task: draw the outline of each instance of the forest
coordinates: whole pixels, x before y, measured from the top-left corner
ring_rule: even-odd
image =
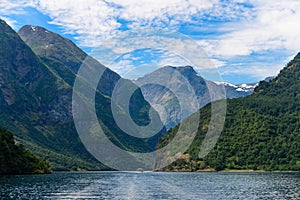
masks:
[[[0,128],[0,174],[36,174],[51,173],[51,169],[49,164],[44,160],[37,157],[32,153],[24,148],[21,144],[17,144],[14,139],[13,133],[12,133],[4,128]]]

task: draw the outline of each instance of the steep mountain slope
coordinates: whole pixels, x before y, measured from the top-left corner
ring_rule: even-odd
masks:
[[[300,106],[300,52],[280,73],[277,77],[268,82],[263,80],[255,90],[254,94],[247,97],[236,99],[227,100],[227,114],[224,128],[217,144],[209,154],[202,159],[199,159],[198,154],[204,137],[209,127],[209,122],[211,114],[211,106],[209,105],[200,110],[199,128],[195,140],[187,152],[182,152],[182,158],[164,170],[198,170],[212,167],[217,170],[230,169],[250,169],[273,170],[300,170],[300,120],[299,116]],[[177,127],[170,130],[168,134],[161,139],[159,147],[165,145],[176,133]]]
[[[82,62],[86,59],[88,55],[79,48],[71,41],[65,38],[42,27],[36,26],[25,25],[19,30],[18,34],[27,45],[40,57],[48,64],[56,70],[58,74],[62,77],[72,86],[75,79],[69,75],[68,70],[73,72],[73,74],[76,74],[82,64]],[[98,90],[105,95],[111,96],[113,90],[117,82],[121,77],[117,74],[99,63],[97,63],[97,67],[106,69],[99,84]]]
[[[145,99],[153,105],[159,104],[163,106],[166,112],[166,127],[169,128],[173,127],[177,124],[184,118],[196,111],[210,102],[223,98],[221,94],[222,87],[224,87],[227,99],[242,97],[252,94],[255,86],[255,84],[249,85],[235,85],[222,82],[216,83],[204,79],[196,73],[192,66],[177,67],[167,66],[159,69],[136,80],[135,83],[141,87]],[[187,99],[192,97],[191,92],[187,87],[188,83],[193,89],[197,100],[197,104],[191,104],[189,110],[181,110],[178,100],[172,90],[185,95]],[[167,88],[159,84],[167,78],[172,88]],[[211,98],[210,92],[215,93]],[[146,84],[152,82],[157,83],[157,84]],[[178,72],[182,75],[180,76],[175,72]],[[189,99],[189,103],[194,101]],[[162,113],[164,111],[158,110]]]
[[[124,88],[136,88],[136,90],[133,94],[129,106],[129,110],[134,122],[139,125],[147,125],[149,121],[148,111],[150,107],[149,103],[145,100],[140,90],[130,81],[124,80],[117,74],[104,66],[97,61],[90,57],[72,42],[65,38],[42,27],[26,25],[20,29],[18,33],[20,36],[33,50],[51,69],[55,70],[58,75],[70,85],[73,86],[77,73],[80,67],[87,58],[93,63],[92,69],[90,69],[92,74],[96,67],[98,69],[103,69],[104,72],[98,84],[98,92],[96,96],[96,105],[98,112],[98,116],[101,120],[108,128],[113,133],[108,133],[114,142],[123,149],[127,147],[136,151],[149,151],[155,148],[153,144],[165,131],[164,129],[158,135],[147,140],[141,140],[127,135],[119,128],[114,119],[110,108],[111,108],[110,98],[115,87],[118,82],[121,82],[125,84]],[[126,110],[126,106],[114,101],[121,109]],[[159,118],[158,114],[156,118]]]
[[[101,166],[97,161],[91,157],[80,142],[75,130],[62,131],[64,126],[69,127],[65,124],[72,123],[72,119],[70,116],[71,105],[64,102],[71,101],[72,88],[65,82],[36,56],[33,52],[22,40],[2,19],[0,22],[1,29],[0,40],[1,45],[0,52],[0,79],[1,85],[0,100],[1,104],[0,125],[12,131],[16,134],[16,140],[20,142],[37,154],[40,158],[47,158],[55,169],[68,169],[80,167],[92,168],[96,167],[100,170]]]
[[[45,44],[37,39],[48,38],[44,35],[38,37],[41,32],[49,34],[48,42],[53,46],[45,56],[38,57],[23,41],[2,19],[0,22],[0,45],[0,104],[1,108],[0,117],[0,125],[13,131],[16,135],[16,140],[21,143],[42,158],[46,158],[50,163],[54,170],[99,169],[108,169],[92,157],[83,145],[80,140],[74,125],[72,114],[72,88],[78,68],[86,55],[70,41],[46,30],[40,27],[35,28],[27,26],[21,30],[27,30],[26,27],[30,28],[32,32],[37,31],[38,35],[22,34],[23,39],[27,36],[27,43],[30,39],[36,46],[33,48],[39,53],[37,44]],[[106,74],[100,82],[95,95],[97,101],[95,106],[97,111],[99,121],[102,125],[106,135],[118,146],[123,149],[140,152],[151,151],[154,147],[155,141],[159,135],[147,140],[132,137],[123,132],[116,124],[110,109],[111,105],[111,101],[110,96],[112,91],[112,87],[120,77],[91,58],[94,64],[105,69]],[[131,101],[130,108],[133,120],[138,124],[147,124],[149,120],[148,113],[149,105],[144,99],[138,89]],[[118,105],[119,113],[123,116],[122,106]],[[128,81],[128,86],[134,85]]]

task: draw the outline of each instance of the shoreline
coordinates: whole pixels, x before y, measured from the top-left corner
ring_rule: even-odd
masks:
[[[227,174],[234,173],[246,173],[244,174],[251,173],[300,173],[300,171],[290,171],[292,170],[285,171],[281,171],[275,170],[277,171],[256,170],[227,170],[217,171],[209,169],[208,170],[188,171],[146,171],[142,172],[138,171],[102,171],[98,170],[94,171],[52,171],[52,173],[39,173],[33,174],[35,173],[19,174],[0,174],[0,177],[7,176],[16,176],[23,175],[27,176],[34,175],[50,175],[62,173],[138,173],[142,174],[147,173],[191,173],[229,173]]]
[[[156,173],[225,173],[266,173],[270,172],[273,173],[292,173],[299,172],[300,174],[300,171],[286,170],[281,171],[277,170],[273,171],[261,170],[251,170],[253,169],[245,170],[233,170],[235,169],[217,171],[213,169],[203,169],[205,170],[189,171],[146,171],[142,172],[138,171],[115,171],[103,170],[105,171],[98,170],[92,171],[94,170],[88,171],[52,171],[52,173],[62,173],[66,172],[75,173],[90,173],[105,172],[109,172],[111,173],[117,172],[127,173],[125,172],[134,173],[147,173],[151,172]]]

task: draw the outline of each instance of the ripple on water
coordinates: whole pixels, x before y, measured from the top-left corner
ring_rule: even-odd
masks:
[[[139,173],[117,172],[85,172],[71,173],[65,172],[46,175],[6,176],[0,177],[0,184],[1,188],[0,199],[104,199],[121,199],[140,200],[145,199],[149,200],[154,199],[163,199],[167,200],[172,199],[190,199],[201,199],[252,199],[300,199],[300,195],[299,191],[300,185],[300,174],[296,172],[286,173]]]

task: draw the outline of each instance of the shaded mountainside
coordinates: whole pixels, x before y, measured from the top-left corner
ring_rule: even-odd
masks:
[[[72,86],[75,79],[74,76],[78,71],[83,62],[87,57],[88,55],[74,44],[72,41],[46,29],[42,27],[36,26],[25,25],[17,32],[22,39],[35,53],[38,56],[47,64],[51,66],[68,84]],[[103,95],[111,96],[113,90],[117,82],[121,77],[116,73],[105,67],[99,63],[94,59],[96,66],[100,68],[105,68],[105,72],[100,80],[98,89]]]
[[[29,151],[24,149],[24,147],[15,143],[13,134],[5,129],[0,127],[0,174],[26,174],[47,173],[51,173],[50,165],[45,161],[38,158],[33,154]]]
[[[73,86],[77,73],[82,64],[87,61],[93,65],[90,69],[92,75],[94,69],[103,69],[104,72],[99,81],[96,94],[96,105],[98,118],[102,121],[109,131],[108,136],[114,143],[123,149],[130,149],[134,151],[145,152],[153,150],[158,139],[166,130],[162,130],[158,135],[147,140],[134,138],[128,135],[119,128],[114,119],[111,110],[111,99],[112,93],[117,83],[120,82],[124,83],[126,88],[136,88],[136,89],[130,100],[129,110],[134,122],[139,125],[147,125],[150,121],[148,114],[150,107],[149,103],[145,100],[140,89],[130,81],[121,78],[118,74],[107,68],[94,59],[90,57],[72,42],[65,38],[42,27],[26,25],[20,29],[18,33],[20,36],[33,51],[66,82],[70,85]],[[122,109],[118,112],[123,113],[125,112],[121,110],[126,110],[126,105],[121,104],[115,100],[114,102]]]
[[[223,98],[221,90],[223,86],[226,93],[226,97],[230,99],[247,96],[253,93],[255,84],[251,85],[244,84],[242,85],[236,85],[220,82],[222,83],[216,83],[205,79],[198,75],[196,71],[190,66],[179,67],[165,66],[136,80],[135,83],[139,85],[146,100],[152,104],[150,105],[157,105],[155,104],[163,105],[166,112],[166,127],[170,128],[176,125],[189,115],[211,102]],[[176,97],[172,90],[185,95],[189,102],[193,102],[191,92],[187,87],[189,84],[192,88],[198,103],[189,105],[189,109],[181,109],[179,101]],[[171,88],[159,85],[164,79],[168,79],[168,84]],[[215,94],[211,96],[210,92]],[[177,74],[178,71],[181,75],[181,76]]]
[[[235,99],[231,99],[227,101],[227,113],[224,128],[221,135],[218,140],[217,144],[209,154],[202,159],[199,159],[198,154],[205,135],[209,127],[211,113],[211,108],[210,104],[200,110],[199,128],[195,139],[187,152],[181,152],[180,159],[163,170],[173,170],[182,170],[193,171],[210,168],[218,170],[231,169],[278,170],[300,170],[300,89],[300,52],[280,73],[277,77],[269,81],[261,81],[255,90],[253,95],[247,97]],[[177,126],[168,132],[161,140],[159,146],[163,146],[176,135]]]
[[[81,143],[75,129],[72,125],[71,106],[71,100],[72,88],[56,73],[47,65],[43,63],[12,29],[2,20],[0,24],[1,28],[0,41],[1,45],[0,52],[0,60],[1,64],[0,71],[0,79],[1,83],[0,98],[1,111],[0,116],[0,125],[14,132],[18,141],[42,158],[46,158],[51,164],[54,169],[75,169],[79,168],[96,169],[101,169],[103,166],[93,159]]]
[[[81,169],[94,170],[108,169],[92,157],[83,145],[80,140],[74,125],[72,114],[72,89],[76,74],[83,61],[87,55],[77,47],[69,40],[64,38],[41,27],[24,26],[20,31],[21,38],[4,21],[0,21],[0,41],[1,45],[0,50],[0,125],[14,132],[16,136],[16,140],[42,158],[46,158],[50,163],[54,170],[77,170]],[[119,129],[114,120],[110,109],[111,105],[111,100],[110,98],[113,86],[120,78],[120,76],[106,68],[95,60],[90,58],[94,65],[101,67],[105,69],[105,73],[100,82],[96,94],[96,106],[99,122],[104,128],[106,135],[117,145],[121,148],[139,152],[145,152],[153,149],[156,139],[159,135],[149,140],[138,139],[127,135]],[[131,108],[133,119],[137,124],[147,124],[149,120],[148,113],[150,106],[144,99],[138,89],[131,103]],[[22,39],[32,46],[32,49],[24,43]],[[119,109],[120,113],[124,113],[120,104]],[[133,85],[130,81],[127,85]]]

